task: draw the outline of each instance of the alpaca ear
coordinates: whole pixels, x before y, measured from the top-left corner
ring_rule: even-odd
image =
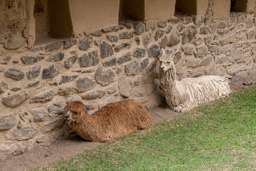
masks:
[[[162,58],[165,54],[166,55],[165,51],[162,47],[161,51],[162,49]]]
[[[82,110],[84,111],[88,111],[97,109],[96,108],[96,107],[91,105],[85,105],[84,109]]]

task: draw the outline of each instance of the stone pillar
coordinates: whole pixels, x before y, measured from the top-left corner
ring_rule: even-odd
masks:
[[[230,13],[230,8],[231,0],[214,0],[212,7],[213,15],[213,19],[229,19]]]
[[[26,13],[27,17],[26,28],[24,32],[24,35],[27,39],[29,47],[32,48],[34,46],[35,40],[35,26],[34,9],[35,1],[33,0],[26,0]]]
[[[88,0],[69,0],[70,10],[73,29],[74,34],[77,35],[83,33],[83,32],[90,33],[100,29],[105,28],[116,25],[118,25],[118,21],[119,9],[120,0]]]

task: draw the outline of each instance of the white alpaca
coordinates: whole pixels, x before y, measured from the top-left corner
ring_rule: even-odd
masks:
[[[201,104],[210,102],[216,99],[222,98],[229,95],[232,92],[227,81],[225,78],[218,76],[203,76],[195,78],[186,78],[179,81],[176,80],[176,69],[173,60],[174,56],[178,54],[174,52],[174,53],[170,54],[166,54],[162,48],[162,54],[159,59],[160,63],[160,70],[159,74],[160,78],[160,83],[161,87],[166,99],[167,103],[172,110],[179,112],[184,112],[189,110]]]

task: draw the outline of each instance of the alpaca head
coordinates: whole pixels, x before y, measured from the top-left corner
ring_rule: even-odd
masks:
[[[80,121],[78,120],[80,115],[83,114],[89,114],[86,112],[92,110],[96,109],[96,107],[91,105],[84,105],[82,101],[73,101],[69,103],[68,103],[65,108],[66,112],[67,111],[65,116],[68,121],[74,121],[78,123]]]
[[[171,69],[172,70],[174,66],[174,62],[173,61],[175,56],[177,56],[178,52],[177,54],[177,50],[175,50],[169,54],[166,54],[166,53],[162,47],[162,54],[159,58],[160,63],[160,67],[161,71],[165,72]]]

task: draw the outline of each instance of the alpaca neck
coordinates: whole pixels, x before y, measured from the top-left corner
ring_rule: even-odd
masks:
[[[174,89],[175,89],[176,83],[176,70],[174,64],[172,68],[173,69],[170,69],[165,72],[163,72],[161,78],[162,76],[160,83],[163,90],[163,93],[166,95],[171,95]]]

